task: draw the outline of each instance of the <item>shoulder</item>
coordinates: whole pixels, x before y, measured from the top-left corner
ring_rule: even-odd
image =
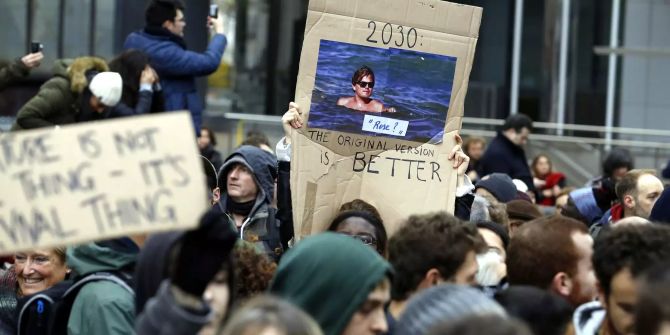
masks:
[[[131,293],[119,285],[113,282],[104,280],[100,280],[84,285],[79,292],[75,300],[75,304],[78,302],[84,305],[83,308],[90,308],[96,306],[104,307],[105,306],[111,306],[128,307],[133,308],[133,303],[134,299]]]
[[[351,97],[340,97],[337,102],[337,105],[345,105],[349,104],[352,99]]]

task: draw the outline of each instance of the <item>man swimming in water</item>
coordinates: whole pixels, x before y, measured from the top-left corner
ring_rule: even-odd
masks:
[[[356,95],[352,97],[343,97],[339,98],[337,104],[355,110],[366,112],[396,112],[394,107],[386,108],[382,102],[371,97],[375,83],[375,77],[373,71],[368,66],[363,66],[355,72],[352,78],[352,88]]]

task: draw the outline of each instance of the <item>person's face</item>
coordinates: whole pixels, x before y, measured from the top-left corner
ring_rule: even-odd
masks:
[[[511,132],[510,131],[511,136],[508,137],[512,143],[516,144],[518,146],[522,146],[526,144],[530,134],[530,130],[528,128],[524,127],[525,128],[522,128],[520,132],[516,132],[513,128]]]
[[[352,85],[354,91],[357,96],[363,98],[370,98],[373,92],[374,80],[371,74],[363,77],[356,83]]]
[[[591,236],[587,234],[578,232],[572,234],[572,239],[577,251],[578,259],[576,273],[571,277],[573,285],[569,295],[568,300],[575,306],[592,301],[597,297],[596,279],[592,263],[593,247],[593,240]]]
[[[611,282],[609,296],[605,297],[603,292],[601,292],[601,299],[607,312],[607,318],[612,328],[620,335],[634,335],[634,312],[637,301],[637,286],[631,273],[628,268],[624,268],[614,275]]]
[[[176,15],[173,21],[167,21],[164,25],[164,27],[172,33],[179,36],[184,36],[184,32],[183,32],[186,25],[186,24],[183,13],[181,10],[177,9],[176,14]]]
[[[54,250],[39,249],[28,252],[23,252],[15,254],[15,271],[19,288],[24,296],[34,294],[50,287],[63,280],[67,274],[68,270],[65,264]]]
[[[92,95],[90,98],[89,103],[90,106],[93,111],[99,114],[102,114],[105,110],[107,108],[97,97]]]
[[[487,245],[489,249],[495,250],[499,254],[502,256],[502,261],[505,262],[506,258],[506,251],[504,247],[504,244],[501,238],[497,234],[492,231],[488,229],[482,228],[478,228],[479,233],[482,237]]]
[[[230,289],[227,278],[227,272],[222,269],[215,277],[213,281],[208,284],[204,294],[204,299],[212,309],[213,315],[212,321],[197,334],[201,335],[211,335],[216,334],[226,315],[230,297]]]
[[[209,131],[205,129],[201,129],[200,135],[197,139],[197,142],[200,149],[203,149],[207,147],[211,142]]]
[[[467,254],[463,263],[456,273],[449,282],[456,284],[469,285],[476,285],[476,276],[478,269],[478,264],[476,259],[476,255],[474,251],[469,251]]]
[[[664,189],[663,184],[659,178],[649,174],[640,176],[638,180],[637,185],[637,195],[635,198],[635,203],[633,215],[648,219],[654,205],[660,196]]]
[[[375,227],[366,220],[362,218],[358,217],[349,217],[340,223],[336,228],[336,232],[339,233],[351,236],[361,241],[376,250],[377,246],[377,239]]]
[[[474,142],[469,145],[469,146],[467,154],[470,158],[474,160],[478,160],[482,157],[484,150],[484,144],[481,142]]]
[[[542,156],[537,160],[535,168],[538,175],[538,177],[547,175],[550,171],[551,167],[550,166],[549,161],[546,157]]]
[[[347,326],[341,335],[354,335],[381,334],[388,332],[388,327],[384,310],[384,306],[390,301],[390,283],[388,279],[384,279],[368,296],[366,301],[364,301],[357,311],[352,317]]]
[[[227,194],[236,202],[240,203],[250,201],[256,198],[258,191],[258,186],[257,186],[253,175],[249,169],[243,164],[235,164],[230,169],[227,176]]]

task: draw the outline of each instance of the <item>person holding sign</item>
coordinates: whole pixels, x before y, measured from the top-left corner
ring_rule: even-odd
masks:
[[[351,97],[342,97],[338,99],[337,105],[364,112],[374,112],[378,113],[383,112],[396,112],[395,108],[391,107],[387,109],[381,101],[371,98],[375,83],[375,78],[373,70],[367,66],[363,66],[356,71],[352,77],[352,89],[355,93],[355,96]]]
[[[44,56],[41,50],[37,52],[30,53],[18,59],[11,63],[3,65],[0,65],[0,91],[7,87],[13,82],[19,78],[27,76],[31,70],[39,66]]]

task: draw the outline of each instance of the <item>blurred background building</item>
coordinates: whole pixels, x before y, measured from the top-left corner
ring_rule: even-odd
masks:
[[[559,168],[571,172],[579,181],[586,178],[586,171],[598,170],[600,157],[610,146],[623,146],[635,151],[647,166],[662,167],[668,159],[670,149],[670,0],[461,0],[456,2],[483,7],[484,13],[466,103],[463,133],[492,136],[496,125],[510,113],[524,113],[539,121],[530,152],[554,151]],[[210,77],[199,82],[207,105],[206,122],[231,139],[227,143],[232,146],[249,126],[265,129],[273,139],[278,137],[280,130],[276,123],[294,94],[308,0],[215,0],[225,18],[229,44],[219,70]],[[8,60],[25,54],[31,41],[44,43],[45,63],[24,82],[0,93],[0,116],[4,125],[10,123],[17,110],[51,74],[50,66],[56,58],[95,55],[110,59],[119,52],[126,36],[132,31],[143,27],[146,0],[1,0],[0,7],[4,19],[0,23],[0,59]],[[209,2],[200,0],[186,0],[186,41],[191,49],[203,51],[209,37],[205,25]]]

